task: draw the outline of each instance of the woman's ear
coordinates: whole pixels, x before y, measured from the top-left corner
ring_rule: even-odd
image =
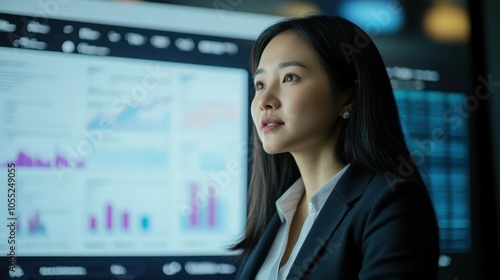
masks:
[[[355,83],[356,84],[344,93],[344,97],[343,104],[339,112],[339,116],[345,119],[347,119],[350,115],[352,109],[353,109],[356,91],[357,91],[357,84]]]

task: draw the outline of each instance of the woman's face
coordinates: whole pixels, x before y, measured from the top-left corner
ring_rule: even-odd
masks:
[[[311,46],[299,35],[291,33],[282,33],[273,38],[266,47],[263,52],[254,76],[254,84],[256,93],[251,105],[252,118],[265,151],[270,154],[307,151],[309,149],[320,149],[329,146],[333,147],[335,140],[334,128],[341,115],[345,110],[342,106],[347,102],[347,94],[342,94],[334,101],[327,74],[320,64]]]

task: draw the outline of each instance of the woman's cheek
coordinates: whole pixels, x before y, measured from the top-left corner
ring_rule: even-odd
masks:
[[[289,95],[290,97],[285,101],[287,102],[282,102],[283,110],[284,114],[286,115],[289,120],[297,119],[304,116],[304,113],[308,111],[310,108],[309,100],[306,97],[307,95],[303,93],[298,92],[294,92]]]
[[[250,106],[250,111],[252,119],[255,125],[256,124],[258,123],[256,121],[258,108],[257,106],[257,103],[255,99],[253,99]]]
[[[257,133],[260,139],[260,129],[259,131],[260,124],[260,120],[258,112],[259,110],[257,103],[254,98],[251,104],[250,108],[250,112],[252,120],[254,124],[257,129]]]

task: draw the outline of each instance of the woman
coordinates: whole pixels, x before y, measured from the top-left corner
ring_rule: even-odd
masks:
[[[426,187],[406,145],[389,79],[379,52],[367,34],[354,24],[342,18],[317,15],[301,18],[290,18],[272,25],[259,36],[252,51],[251,67],[254,74],[255,94],[251,106],[251,112],[254,125],[254,145],[249,196],[249,212],[245,237],[232,249],[243,251],[243,260],[236,279],[436,279],[438,272],[439,238],[435,212]]]

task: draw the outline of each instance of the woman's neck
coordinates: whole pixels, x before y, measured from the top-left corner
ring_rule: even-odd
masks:
[[[305,188],[305,198],[308,204],[312,195],[335,175],[345,167],[345,165],[340,163],[336,158],[333,147],[325,147],[312,150],[292,153],[300,172]]]

